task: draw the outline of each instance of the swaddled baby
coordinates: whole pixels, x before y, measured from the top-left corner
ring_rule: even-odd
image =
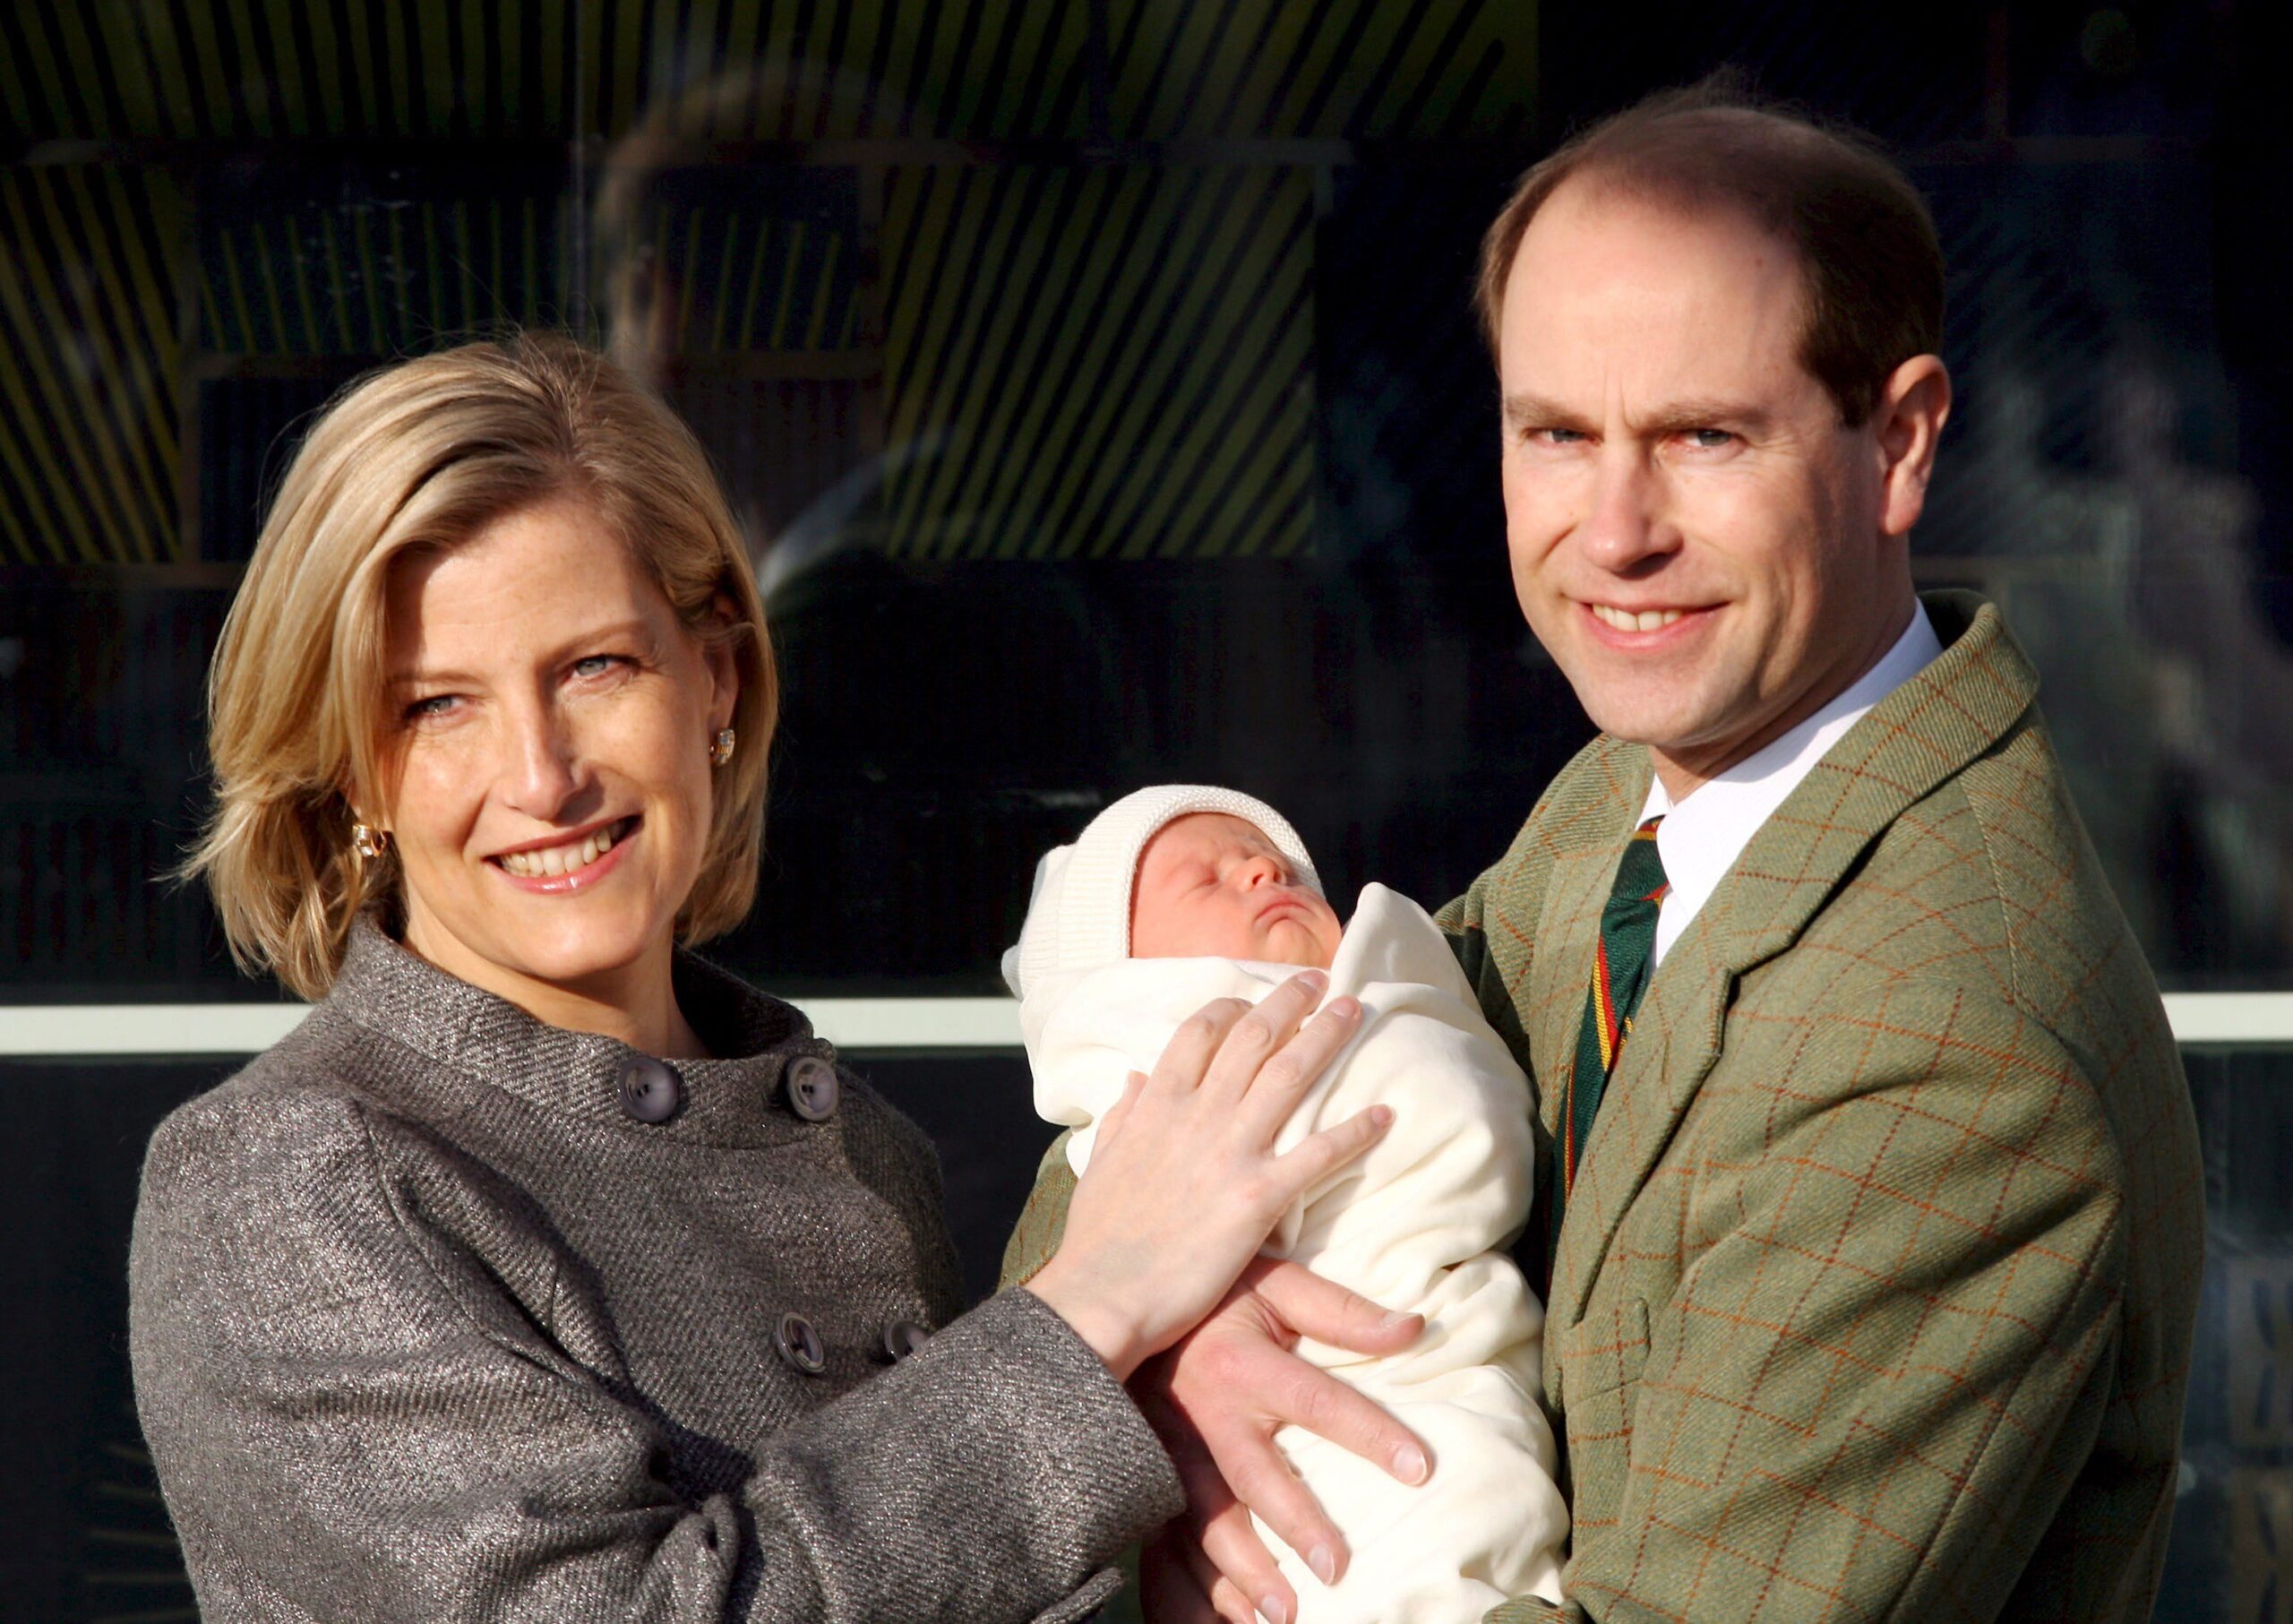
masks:
[[[1264,803],[1228,789],[1171,785],[1125,796],[1041,863],[1020,942],[1004,959],[1020,1010],[1040,1114],[1075,1130],[1068,1153],[1078,1174],[1087,1164],[1097,1124],[1121,1095],[1128,1072],[1151,1069],[1178,1024],[1221,996],[1257,1001],[1301,965],[1327,969],[1329,996],[1352,995],[1364,1008],[1361,1029],[1297,1108],[1280,1139],[1284,1148],[1379,1101],[1396,1113],[1387,1137],[1288,1213],[1267,1247],[1391,1309],[1426,1316],[1423,1336],[1403,1353],[1369,1358],[1307,1340],[1298,1351],[1383,1405],[1426,1441],[1435,1469],[1423,1487],[1408,1488],[1338,1447],[1292,1428],[1276,1443],[1349,1542],[1354,1560],[1335,1586],[1326,1586],[1264,1526],[1259,1529],[1299,1596],[1301,1624],[1458,1624],[1511,1597],[1534,1593],[1556,1601],[1567,1525],[1550,1428],[1537,1403],[1542,1306],[1500,1250],[1525,1222],[1533,1161],[1526,1080],[1482,1015],[1445,940],[1421,908],[1383,886],[1368,885],[1343,932],[1292,826]]]

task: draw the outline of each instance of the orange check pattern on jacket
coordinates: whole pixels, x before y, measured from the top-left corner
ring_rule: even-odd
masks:
[[[2036,676],[1993,609],[1963,594],[1928,600],[1945,652],[1846,735],[1756,837],[1652,980],[1583,1159],[1559,1237],[1547,1309],[1546,1396],[1565,1424],[1576,1534],[1565,1607],[1511,1603],[1490,1620],[2148,1620],[2165,1549],[2198,1286],[2204,1214],[2194,1117],[2160,997],[2077,819],[2035,706]],[[1442,914],[1490,1017],[1542,1078],[1567,1065],[1614,852],[1645,802],[1646,752],[1602,738],[1562,772],[1506,856]]]

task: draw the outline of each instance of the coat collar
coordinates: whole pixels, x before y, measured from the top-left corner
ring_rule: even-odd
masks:
[[[669,1061],[682,1086],[680,1110],[663,1124],[639,1124],[621,1104],[621,1074],[638,1052],[612,1038],[548,1026],[507,1001],[452,976],[392,941],[369,916],[355,922],[344,962],[332,988],[306,1025],[350,1039],[353,1051],[384,1042],[431,1062],[426,1068],[362,1068],[395,1079],[391,1093],[431,1095],[427,1101],[405,1100],[426,1117],[459,1113],[496,1089],[569,1121],[683,1141],[726,1145],[772,1143],[802,1128],[779,1086],[784,1067],[802,1053],[835,1058],[799,1011],[681,949],[675,957],[675,994],[687,1018],[720,1058]]]
[[[1722,1049],[1724,1017],[1739,976],[1790,948],[1860,855],[1909,807],[1989,750],[2023,718],[2036,696],[2036,674],[1993,606],[1969,592],[1923,595],[1944,651],[1922,671],[1894,691],[1842,737],[1763,826],[1653,976],[1586,1150],[1559,1238],[1547,1306],[1557,1324],[1576,1324],[1626,1212],[1652,1173]],[[1540,1075],[1571,1061],[1584,987],[1611,870],[1639,800],[1628,781],[1608,838],[1557,864],[1547,919],[1556,929],[1558,989],[1576,966],[1576,1002],[1549,995]],[[1640,757],[1639,794],[1645,795],[1646,752],[1626,746]]]

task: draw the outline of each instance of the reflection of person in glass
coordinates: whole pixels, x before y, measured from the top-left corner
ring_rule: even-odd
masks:
[[[1581,135],[1530,172],[1489,234],[1481,293],[1502,386],[1503,480],[1514,584],[1528,620],[1602,732],[1544,793],[1510,851],[1439,916],[1483,1002],[1538,1088],[1550,1242],[1544,1395],[1564,1424],[1575,1532],[1562,1606],[1518,1596],[1490,1620],[2147,1618],[2166,1551],[2200,1276],[2203,1185],[2188,1093],[2158,992],[2079,823],[2035,702],[2036,676],[1993,607],[1967,594],[1914,594],[1908,553],[1951,399],[1939,348],[1944,269],[1932,220],[1905,177],[1857,142],[1705,90],[1644,106]],[[1344,1402],[1280,1345],[1278,1311],[1246,1291],[1141,1378],[1188,1478],[1195,1520],[1149,1562],[1164,1618],[1230,1617],[1279,1580],[1242,1506],[1295,1547],[1335,1535],[1283,1478],[1267,1440],[1277,1425]],[[1050,1166],[1014,1263],[1053,1235],[1062,1169]],[[1365,1449],[1397,1444],[1357,1422]]]
[[[1326,1552],[1280,1552],[1301,1618],[1321,1624],[1455,1624],[1521,1593],[1556,1598],[1567,1529],[1552,1432],[1537,1402],[1542,1309],[1504,1246],[1522,1231],[1535,1176],[1526,1078],[1483,1015],[1443,936],[1421,907],[1381,885],[1368,885],[1342,931],[1296,830],[1264,802],[1217,786],[1172,785],[1144,788],[1119,800],[1039,864],[1025,928],[1004,964],[1020,1009],[1039,1113],[1075,1130],[1066,1143],[1070,1165],[1088,1168],[1097,1130],[1133,1068],[1150,1064],[1180,1022],[1211,998],[1265,996],[1293,965],[1318,966],[1366,1011],[1360,1035],[1303,1100],[1286,1131],[1295,1138],[1382,1099],[1401,1108],[1393,1130],[1372,1153],[1286,1214],[1265,1250],[1426,1323],[1416,1343],[1378,1358],[1314,1344],[1301,1352],[1408,1422],[1438,1466],[1424,1482],[1400,1481],[1329,1441],[1294,1429],[1278,1440],[1286,1462],[1349,1537],[1354,1559],[1341,1583],[1324,1587],[1313,1568]]]
[[[239,955],[322,1001],[296,1033],[160,1127],[147,1161],[132,1254],[131,1346],[142,1424],[207,1619],[1078,1619],[1114,1588],[1113,1554],[1178,1505],[1172,1469],[1120,1380],[1215,1304],[1293,1197],[1374,1142],[1389,1113],[1365,1113],[1276,1155],[1274,1131],[1360,1016],[1349,1000],[1307,1018],[1321,982],[1297,977],[1247,1019],[1233,1003],[1206,1011],[1131,1094],[1075,1204],[1070,1242],[1033,1284],[962,1314],[929,1142],[841,1066],[801,1016],[679,949],[737,920],[753,888],[775,687],[769,649],[740,537],[689,432],[611,366],[563,341],[524,340],[412,360],[361,383],[317,423],[286,477],[217,655],[211,699],[219,809],[198,855]]]

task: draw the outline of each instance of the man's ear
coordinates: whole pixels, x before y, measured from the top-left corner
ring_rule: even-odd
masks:
[[[1883,534],[1895,537],[1907,536],[1921,514],[1939,439],[1952,405],[1952,383],[1941,357],[1929,354],[1906,359],[1889,375],[1873,415],[1882,477],[1880,528]]]

